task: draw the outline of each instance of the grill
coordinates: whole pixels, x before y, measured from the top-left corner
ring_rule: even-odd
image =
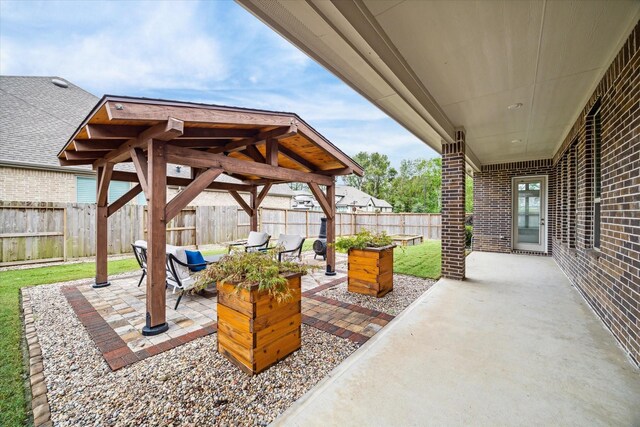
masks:
[[[327,246],[326,231],[326,223],[327,219],[323,216],[321,219],[321,224],[318,239],[315,240],[313,244],[313,249],[315,253],[314,258],[315,260],[317,256],[322,256],[325,261],[326,259]]]

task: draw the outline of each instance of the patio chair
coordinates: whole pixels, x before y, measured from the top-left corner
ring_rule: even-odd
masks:
[[[147,242],[143,240],[136,240],[132,245],[134,255],[139,265],[142,270],[142,274],[137,286],[140,287],[143,280],[147,274]]]
[[[284,260],[289,261],[296,259],[301,262],[302,261],[301,254],[302,249],[305,239],[304,237],[297,235],[290,235],[280,234],[278,238],[278,245],[270,248],[261,249],[262,252],[271,249],[278,248],[278,261],[281,262]]]
[[[177,246],[167,245],[166,250],[166,272],[167,270],[166,282],[167,286],[171,286],[174,294],[177,289],[181,291],[173,310],[177,310],[184,293],[193,287],[196,282],[193,273],[205,267],[210,264],[218,261],[223,256],[217,255],[201,258],[205,262],[193,263],[189,263],[187,259],[186,249]]]
[[[246,241],[240,241],[233,243],[229,244],[228,254],[232,252],[233,247],[243,247],[245,252],[252,252],[257,251],[261,249],[267,248],[271,236],[264,232],[251,231]]]

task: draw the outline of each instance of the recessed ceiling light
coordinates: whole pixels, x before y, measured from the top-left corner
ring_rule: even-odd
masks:
[[[520,143],[523,141],[520,139],[514,139],[510,141],[512,142],[511,143],[515,144]]]
[[[520,108],[524,105],[521,103],[514,103],[516,104],[509,105],[507,108],[510,110],[515,110]]]

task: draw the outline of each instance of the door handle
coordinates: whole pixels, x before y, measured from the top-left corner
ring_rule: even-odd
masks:
[[[545,220],[546,219],[542,218],[540,220],[540,225],[543,226],[545,225]]]

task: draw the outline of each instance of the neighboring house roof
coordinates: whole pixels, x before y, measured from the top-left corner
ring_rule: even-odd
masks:
[[[57,156],[60,146],[64,145],[70,136],[99,100],[99,98],[71,83],[58,77],[0,76],[0,161],[59,167]],[[66,88],[54,85],[53,78],[68,84]],[[21,147],[17,151],[14,147]]]
[[[338,206],[352,206],[361,207],[368,206],[370,201],[375,207],[382,208],[392,208],[391,204],[384,200],[376,198],[354,187],[339,185],[336,188],[336,195],[337,199],[336,204]]]
[[[64,145],[100,99],[70,82],[59,77],[0,76],[0,163],[8,163],[29,166],[49,167],[53,169],[60,169],[57,155],[60,147]],[[274,184],[268,195],[293,197],[294,193],[287,184]],[[190,178],[190,167],[181,167],[179,171],[175,165],[168,165],[168,175]],[[216,180],[220,182],[239,183],[238,179],[221,174]],[[129,164],[120,164],[115,167],[119,170],[133,171],[133,166]],[[77,166],[66,170],[81,169],[91,173],[91,166]],[[53,83],[54,79],[64,83],[68,87],[62,87]]]

